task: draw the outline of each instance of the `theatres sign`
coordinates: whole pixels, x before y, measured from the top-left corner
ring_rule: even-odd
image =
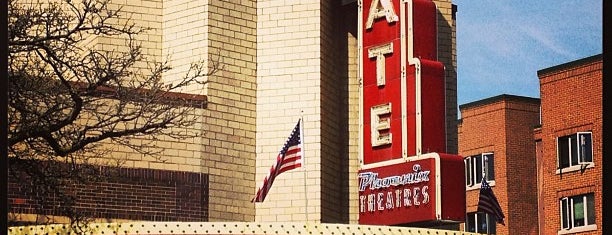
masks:
[[[360,223],[388,225],[438,221],[463,221],[465,214],[465,197],[464,170],[462,158],[456,155],[438,154],[446,151],[446,121],[444,65],[437,60],[437,6],[430,0],[362,0],[359,13],[360,75],[362,79],[360,112],[362,116],[361,121],[360,159],[361,167],[359,174]],[[450,191],[442,190],[441,186],[444,182],[440,177],[444,174],[447,184],[453,182],[462,187],[449,187]],[[445,210],[453,207],[445,201],[452,201],[460,206],[457,216]],[[454,162],[453,158],[459,160],[460,164],[446,163],[444,161]],[[447,164],[446,171],[440,171],[440,166]],[[461,180],[455,183],[453,179]]]
[[[429,153],[420,156],[414,160],[378,167],[359,170],[359,224],[386,225],[413,224],[419,223],[423,224],[428,223],[460,222],[464,220],[465,212],[465,187],[463,162],[462,158],[456,155],[433,153]]]

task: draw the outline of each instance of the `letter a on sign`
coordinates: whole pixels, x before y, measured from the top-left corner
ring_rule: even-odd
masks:
[[[366,29],[372,28],[373,23],[375,19],[378,19],[384,17],[386,18],[387,22],[391,23],[399,20],[397,15],[390,0],[373,0],[371,4],[366,25]]]

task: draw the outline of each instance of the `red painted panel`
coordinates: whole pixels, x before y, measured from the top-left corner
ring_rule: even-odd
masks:
[[[399,18],[400,22],[389,22],[384,18],[376,20],[370,30],[365,28],[372,0],[363,0],[363,21],[362,36],[363,60],[361,64],[363,72],[363,164],[379,163],[402,158],[402,150],[406,148],[408,156],[405,162],[359,170],[359,223],[377,225],[402,225],[453,222],[462,222],[465,218],[465,200],[464,165],[462,156],[439,153],[446,151],[445,77],[443,64],[437,61],[437,8],[431,0],[413,0],[404,5],[404,1],[392,1],[396,14],[400,17],[400,5],[412,7],[405,18]],[[371,133],[371,108],[374,106],[391,103],[391,122],[389,131],[392,135],[392,143],[372,148]],[[369,58],[368,49],[393,42],[393,52],[385,55],[385,85],[378,87],[376,79],[376,58]],[[400,27],[404,27],[408,33],[408,19],[413,19],[413,44],[406,40],[408,53],[401,54]],[[406,106],[402,106],[401,56],[406,56]],[[406,130],[402,129],[402,109],[406,112]],[[419,138],[424,155],[417,156],[417,142]],[[402,146],[402,130],[407,135],[406,146]],[[421,135],[417,136],[416,128],[421,128]],[[423,172],[428,172],[427,177],[423,178]],[[414,177],[421,179],[413,182]],[[407,58],[410,54],[415,58]],[[422,108],[418,111],[417,104]],[[421,202],[417,206],[414,202]]]
[[[363,14],[362,16],[363,28],[361,29],[363,33],[363,44],[369,46],[376,45],[388,42],[392,40],[399,39],[400,35],[400,24],[399,20],[394,22],[389,23],[385,18],[381,18],[374,20],[373,27],[369,29],[366,29],[366,24],[372,0],[363,0]],[[398,17],[400,16],[400,1],[396,0],[392,0],[392,2],[395,12]]]
[[[421,110],[422,120],[421,125],[422,151],[423,153],[434,152],[446,152],[446,117],[445,94],[444,66],[441,62],[428,60],[420,60],[421,66]]]
[[[384,86],[378,86],[376,80],[376,58],[367,59],[367,50],[372,47],[366,47],[364,51],[364,62],[362,63],[364,67],[364,105],[363,120],[364,142],[363,146],[364,162],[366,164],[399,158],[401,158],[402,143],[401,136],[401,95],[400,40],[393,40],[393,53],[385,56],[385,74],[386,80]],[[390,133],[392,133],[392,144],[374,147],[372,147],[371,138],[371,108],[374,106],[391,103],[391,126]]]
[[[385,71],[386,81],[396,79],[400,79],[401,75],[401,69],[400,65],[401,57],[401,43],[399,38],[397,39],[389,41],[384,44],[393,43],[393,53],[385,55]],[[382,44],[372,45],[364,45],[363,56],[363,82],[364,87],[377,85],[376,74],[376,58],[368,58],[368,50],[374,47],[382,45]],[[380,88],[383,89],[389,86],[385,86]],[[401,89],[398,86],[397,89]]]
[[[442,206],[441,220],[446,220],[462,222],[465,221],[466,207],[465,203],[466,201],[465,171],[463,157],[459,155],[446,154],[442,153],[438,153],[441,164],[440,168],[441,184],[441,208]]]
[[[372,28],[366,30],[366,26],[371,0],[366,0],[363,4],[363,49],[362,53],[364,106],[363,107],[363,163],[367,164],[400,158],[402,157],[402,147],[406,148],[409,157],[417,154],[417,139],[421,138],[421,145],[423,152],[446,152],[445,100],[444,67],[440,62],[424,60],[428,58],[435,59],[437,55],[436,43],[437,39],[436,18],[437,12],[435,4],[428,0],[412,0],[413,14],[414,24],[414,48],[407,44],[408,50],[413,50],[416,57],[424,61],[421,70],[424,75],[420,77],[421,87],[416,87],[417,77],[414,65],[406,64],[407,103],[406,107],[401,107],[401,80],[401,44],[398,25],[407,25],[407,19],[399,19],[403,22],[389,22],[384,18],[375,20]],[[371,138],[371,123],[370,110],[373,106],[390,103],[392,107],[391,118],[391,124],[392,144],[372,147]],[[376,73],[377,69],[376,58],[369,58],[368,52],[371,48],[380,46],[393,42],[393,52],[385,55],[385,73],[386,81],[384,86],[376,86]],[[407,135],[406,146],[402,146],[401,111],[407,108]],[[417,123],[417,104],[420,100],[421,104],[421,123]],[[400,1],[393,1],[395,13],[400,14]],[[417,136],[416,127],[422,127],[421,136]],[[421,91],[421,97],[417,97],[417,91]]]
[[[407,65],[407,74],[406,78],[407,86],[407,106],[405,107],[407,111],[407,156],[413,156],[417,154],[416,149],[416,140],[417,136],[416,131],[417,126],[416,111],[417,94],[416,91],[416,71],[414,65]]]
[[[435,3],[430,0],[412,0],[413,5],[412,16],[408,14],[406,17],[412,17],[413,21],[413,54],[415,58],[433,60],[437,60],[437,11]],[[405,24],[405,28],[409,25]]]
[[[446,152],[446,119],[444,66],[440,61],[420,60],[420,70],[421,74],[420,81],[420,88],[416,88],[416,82],[417,76],[415,70],[415,65],[407,65],[407,118],[408,126],[407,131],[408,147],[407,152],[408,156],[412,156],[417,155],[416,148],[416,140],[417,136],[416,129],[417,125],[421,125],[421,139],[422,153],[435,152]],[[416,103],[418,102],[417,95],[417,89],[420,89],[421,115],[421,124],[417,123]]]
[[[437,8],[431,0],[392,1],[396,14],[400,17],[400,7],[412,6],[405,19],[400,18],[400,22],[388,22],[383,18],[376,20],[372,29],[365,29],[372,0],[363,0],[362,33],[363,60],[361,64],[363,71],[363,164],[382,163],[402,158],[402,150],[406,148],[408,157],[404,162],[359,170],[359,223],[377,225],[421,225],[429,223],[461,222],[465,220],[465,175],[462,156],[440,153],[446,151],[446,121],[444,65],[437,61]],[[371,134],[371,107],[391,103],[391,123],[389,131],[392,135],[392,143],[372,148]],[[379,87],[376,83],[376,58],[369,58],[368,49],[393,42],[393,52],[385,55],[385,85]],[[404,27],[408,33],[408,19],[413,19],[412,36],[413,47],[402,53],[400,42],[400,27]],[[406,98],[402,96],[401,54],[414,56],[406,59],[406,81]],[[407,113],[406,119],[407,129],[402,129],[402,109]],[[407,131],[407,146],[402,146],[402,131]],[[420,138],[423,155],[417,156],[417,142]],[[407,101],[402,108],[402,97]],[[422,131],[417,137],[417,127]],[[417,123],[417,113],[421,119]]]

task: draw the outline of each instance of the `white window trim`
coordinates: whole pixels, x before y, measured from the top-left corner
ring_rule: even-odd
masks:
[[[487,169],[488,165],[488,162],[485,162],[485,155],[493,155],[493,159],[495,159],[496,158],[494,152],[485,152],[478,154],[469,156],[463,159],[465,163],[465,159],[469,159],[470,167],[470,171],[472,171],[471,179],[474,184],[470,185],[466,185],[466,191],[476,190],[481,188],[482,183],[476,183],[477,179],[476,178],[476,168],[474,164],[475,160],[474,156],[480,155],[481,156],[480,161],[481,159],[480,164],[482,168],[483,174],[484,174]],[[495,179],[493,180],[487,181],[491,187],[495,186]]]
[[[589,162],[582,165],[576,165],[559,169],[556,169],[556,174],[562,174],[572,172],[579,171],[583,169],[589,169],[595,167],[595,165],[593,162]]]
[[[560,226],[561,230],[568,230],[568,228],[564,227],[563,222],[564,224],[564,220],[563,217],[564,213],[567,213],[567,217],[565,222],[567,222],[568,226],[571,227],[570,222],[571,224],[571,217],[569,209],[570,205],[570,200],[568,197],[564,197],[559,200],[559,212],[561,220],[560,221]],[[564,211],[563,208],[564,205],[567,205],[568,209],[568,211]]]
[[[485,217],[485,223],[489,229],[490,224],[487,222],[491,221],[495,221],[495,219],[490,215],[486,213],[484,213]],[[478,230],[478,222],[476,214],[480,212],[475,211],[477,212],[471,212],[466,214],[472,214],[474,215],[474,219],[476,224],[476,230]],[[480,231],[476,231],[476,233],[481,234],[484,232],[486,233],[486,231]],[[465,232],[467,232],[467,223],[463,230]],[[495,225],[490,225],[492,226],[497,226]],[[467,218],[467,215],[466,216]],[[464,222],[465,224],[465,221]]]
[[[594,167],[593,144],[593,136],[592,132],[586,131],[581,132],[577,132],[570,135],[560,136],[563,137],[575,135],[577,139],[577,145],[579,145],[580,138],[580,134],[591,134],[591,162],[582,162],[582,154],[577,151],[578,155],[578,165],[573,165],[568,167],[560,168],[559,145],[559,137],[555,137],[556,147],[556,152],[557,168],[555,174],[559,174],[571,172],[578,171]],[[570,155],[568,160],[571,165],[571,148],[578,146],[572,146],[568,143],[569,150],[568,151]]]
[[[597,225],[593,224],[576,227],[573,226],[574,217],[573,206],[573,200],[570,199],[575,196],[568,197],[564,197],[559,200],[559,214],[562,219],[563,211],[563,201],[566,201],[568,208],[568,215],[569,219],[568,224],[572,228],[563,228],[563,222],[564,221],[560,220],[560,230],[556,234],[568,234],[582,232],[597,230]],[[586,194],[581,195],[575,195],[578,196],[582,196],[585,204],[584,207],[584,215],[588,216]],[[584,219],[588,221],[588,217]]]
[[[467,179],[469,175],[470,179],[469,181],[470,183],[473,182],[473,177],[471,173],[472,166],[472,162],[470,157],[466,157],[468,158],[464,158],[464,167],[465,167],[464,171],[466,172],[465,181],[466,188],[469,187],[473,186],[472,185],[468,185],[468,181]]]
[[[590,225],[582,226],[578,227],[574,227],[570,229],[563,229],[559,230],[557,234],[561,235],[562,234],[571,234],[581,232],[592,231],[597,230],[597,225],[595,224]]]
[[[586,162],[586,161],[583,163],[592,163],[593,161],[593,136],[592,132],[578,132],[576,133],[577,137],[577,145],[580,146],[580,138],[581,134],[590,134],[590,140],[591,150],[590,157],[591,155],[591,160],[590,162]],[[582,158],[584,157],[582,153],[579,153],[579,156],[578,161],[579,165],[583,164]],[[578,147],[578,151],[576,152],[580,152],[580,147]]]

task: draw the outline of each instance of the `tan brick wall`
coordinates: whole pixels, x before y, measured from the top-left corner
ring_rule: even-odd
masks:
[[[243,1],[236,3],[221,1],[209,1],[172,0],[168,1],[132,1],[114,2],[132,15],[137,26],[153,28],[137,39],[142,41],[145,52],[155,56],[149,59],[157,61],[167,60],[173,69],[164,75],[165,82],[173,82],[185,76],[191,63],[208,59],[210,55],[222,65],[222,70],[206,78],[208,85],[194,85],[182,91],[185,92],[208,95],[208,108],[194,111],[193,115],[199,117],[198,124],[186,129],[173,131],[191,131],[199,133],[199,137],[183,140],[164,138],[155,143],[161,151],[162,162],[125,150],[118,146],[112,147],[128,160],[124,166],[208,173],[210,178],[209,221],[253,221],[255,213],[254,207],[250,200],[254,190],[255,140],[256,66],[255,62],[256,48],[256,14],[255,1]]]
[[[259,187],[275,161],[277,154],[300,117],[304,116],[304,132],[305,166],[282,174],[276,178],[264,202],[256,204],[256,221],[264,222],[283,221],[319,221],[321,210],[321,168],[321,91],[320,2],[314,0],[295,2],[288,2],[281,0],[266,0],[257,2],[257,99],[257,172],[254,185]],[[308,218],[305,213],[307,203],[308,209]]]
[[[457,110],[457,74],[456,41],[456,23],[454,17],[452,0],[434,0],[438,9],[438,60],[443,63],[445,67],[446,91],[446,115],[447,153],[457,153],[458,149],[457,130],[457,123],[456,121],[458,117]]]
[[[153,1],[113,1],[113,7],[121,7],[138,27],[152,27],[137,38],[142,44],[144,53],[152,61],[168,60],[173,69],[164,75],[165,81],[172,82],[184,76],[187,72],[190,64],[202,59],[207,59],[209,54],[219,55],[218,60],[223,65],[222,70],[206,78],[208,85],[196,85],[182,91],[187,93],[206,94],[209,102],[206,109],[197,109],[190,114],[199,118],[196,125],[182,129],[175,128],[169,130],[179,133],[188,131],[199,134],[198,137],[181,140],[165,137],[154,142],[159,154],[159,159],[145,156],[118,145],[106,145],[113,153],[113,158],[119,159],[124,167],[146,168],[208,173],[210,186],[209,215],[210,221],[254,221],[255,207],[250,201],[254,191],[255,159],[255,139],[256,65],[255,61],[256,49],[256,10],[255,1],[242,1],[238,3],[231,3],[223,1],[197,1],[183,0]],[[98,39],[98,46],[111,49],[117,49],[118,41],[110,38]],[[130,140],[134,143],[149,141],[147,137]]]
[[[217,53],[220,52],[211,50],[208,31],[211,29],[210,22],[206,19],[209,15],[209,5],[201,1],[177,0],[163,1],[163,21],[160,29],[163,33],[163,47],[162,51],[163,55],[162,59],[168,60],[169,64],[173,69],[165,74],[164,77],[167,82],[171,82],[176,81],[184,76],[189,69],[189,65],[199,60],[208,59],[208,53],[212,52]],[[187,92],[202,94],[206,94],[206,89],[201,85],[195,85],[184,90]]]
[[[210,54],[224,66],[220,71],[206,78],[208,85],[196,85],[186,88],[183,92],[206,94],[209,101],[207,109],[194,111],[193,115],[199,116],[199,124],[186,129],[200,133],[200,137],[184,140],[177,140],[168,138],[157,141],[157,147],[161,149],[162,162],[127,151],[123,153],[128,160],[126,166],[133,167],[200,172],[210,174],[210,184],[209,217],[210,221],[253,221],[255,213],[254,207],[250,200],[254,190],[253,182],[255,171],[255,134],[256,66],[255,61],[256,45],[255,26],[256,14],[255,1],[243,1],[239,3],[233,3],[221,1],[209,1],[172,0],[166,1],[124,1],[123,10],[133,13],[134,22],[140,26],[153,28],[140,38],[148,53],[151,49],[156,61],[167,60],[173,69],[164,75],[165,82],[173,82],[185,76],[191,63],[208,59]]]
[[[179,31],[185,35],[197,30],[190,30],[189,25],[182,27],[177,26],[185,21],[190,15],[179,10],[181,4],[174,2],[163,2],[159,0],[140,0],[134,1],[120,0],[111,2],[109,8],[115,10],[121,10],[120,18],[110,22],[117,24],[133,23],[138,28],[147,29],[135,37],[136,41],[142,46],[142,53],[147,63],[138,63],[134,68],[146,73],[152,64],[147,64],[167,60],[174,69],[163,75],[166,82],[172,82],[185,74],[190,63],[195,61],[191,58],[204,55],[202,51],[193,51],[186,49],[195,46],[187,44],[185,39],[181,40],[177,35]],[[113,152],[112,158],[121,162],[121,167],[148,168],[170,170],[179,170],[195,172],[201,171],[201,138],[177,139],[165,137],[153,141],[148,137],[138,137],[130,140],[131,143],[138,144],[152,141],[156,147],[152,150],[160,152],[154,157],[147,156],[120,145],[109,143],[104,146]],[[126,51],[125,41],[116,37],[97,37],[94,42],[98,49]],[[205,114],[203,109],[196,109],[190,114],[198,118],[197,124],[191,127],[183,128],[172,128],[169,132],[192,132],[201,136],[203,132],[202,125],[205,120],[201,118]],[[190,37],[190,43],[202,43],[202,38]],[[190,91],[196,94],[202,94],[202,87]],[[182,50],[177,50],[179,43],[186,43]],[[185,51],[189,52],[187,56]]]
[[[358,59],[357,50],[358,46],[357,33],[357,16],[356,3],[343,6],[345,13],[345,25],[348,29],[346,34],[348,42],[348,49],[347,53],[348,57],[348,142],[348,185],[349,199],[348,197],[349,214],[348,223],[357,224],[359,216],[358,193],[358,171],[360,166],[359,161],[359,122],[359,91],[358,66]]]
[[[156,154],[153,155],[146,155],[119,144],[110,142],[104,142],[101,148],[111,152],[109,159],[104,159],[99,163],[102,163],[131,168],[148,168],[164,170],[199,172],[201,167],[199,157],[201,146],[202,124],[203,119],[198,117],[203,116],[203,109],[197,108],[188,113],[189,118],[195,118],[194,126],[182,128],[170,128],[166,131],[172,133],[187,133],[197,136],[181,139],[174,138],[166,136],[160,136],[153,138],[150,136],[141,136],[128,139],[130,144],[143,146],[146,145],[153,146],[147,149]]]
[[[141,46],[141,51],[145,61],[135,62],[134,69],[138,69],[145,74],[148,69],[152,67],[152,63],[162,61],[162,0],[119,0],[110,2],[108,7],[112,10],[120,10],[121,12],[118,18],[108,21],[112,24],[122,25],[133,23],[137,29],[147,29],[135,37],[136,43]],[[125,38],[102,36],[92,36],[97,39],[97,49],[112,51],[126,52],[127,50]]]
[[[162,51],[162,17],[163,9],[161,0],[146,0],[140,1],[114,0],[107,6],[111,10],[121,10],[119,17],[107,22],[111,24],[134,24],[136,28],[150,28],[137,35],[135,41],[141,45],[143,57],[149,62],[161,61]],[[195,164],[192,159],[195,152],[199,152],[200,148],[199,138],[183,140],[178,140],[167,137],[163,137],[156,145],[157,150],[161,151],[166,163],[161,163],[152,158],[148,158],[125,147],[105,142],[101,143],[101,149],[111,151],[113,158],[123,162],[124,166],[131,167],[147,167],[176,170],[180,168],[187,171],[199,171],[199,167],[191,167],[196,165],[200,165],[199,161]],[[105,51],[115,51],[126,52],[125,38],[90,35],[78,45],[85,49],[93,49]],[[201,128],[197,123],[195,126],[182,129],[177,128],[169,130],[176,132],[183,132],[188,131],[201,132]],[[32,2],[39,2],[36,4],[43,4],[47,2],[61,2],[58,0],[18,0],[23,3]],[[189,113],[190,117],[198,117],[203,115],[201,107]],[[134,69],[139,69],[144,73],[148,67],[146,63],[138,63]],[[132,138],[131,143],[138,144],[151,138]],[[117,100],[100,101],[111,105]],[[68,11],[67,5],[62,6]],[[88,121],[84,117],[81,121]]]
[[[559,199],[563,197],[591,193],[595,194],[595,211],[596,223],[598,230],[580,234],[601,234],[602,222],[602,181],[603,177],[602,162],[602,117],[602,85],[603,81],[601,56],[587,58],[569,63],[560,67],[537,72],[540,80],[540,94],[542,101],[542,125],[541,129],[543,178],[541,191],[544,191],[540,211],[542,219],[541,234],[557,234],[560,228]],[[575,133],[581,131],[592,131],[593,154],[594,168],[587,168],[584,172],[578,171],[557,174],[556,138]]]
[[[495,177],[493,190],[506,217],[506,226],[497,226],[497,234],[538,234],[537,225],[531,222],[537,215],[537,198],[535,142],[533,140],[533,128],[539,124],[539,99],[506,95],[502,95],[467,104],[461,106],[461,122],[458,127],[459,154],[465,157],[488,152],[494,152],[494,167]],[[466,191],[466,211],[469,213],[477,211],[479,191],[477,187]]]
[[[321,1],[321,55],[322,59],[321,70],[321,142],[322,146],[321,165],[321,183],[322,197],[321,222],[332,223],[347,223],[349,215],[349,177],[357,174],[348,171],[349,160],[349,111],[348,94],[350,77],[348,73],[348,50],[353,49],[348,47],[347,28],[344,22],[346,10],[354,10],[354,8],[343,8],[340,1]]]
[[[255,149],[256,99],[256,13],[256,0],[238,2],[210,1],[208,6],[207,21],[209,25],[206,32],[208,36],[209,54],[220,54],[223,67],[222,71],[210,77],[207,93],[209,104],[203,127],[207,138],[202,142],[203,152],[201,157],[203,169],[208,169],[210,176],[210,221],[253,221],[255,214],[254,206],[250,201],[253,195],[254,189],[253,181],[255,174]],[[191,1],[199,3],[203,1]]]

